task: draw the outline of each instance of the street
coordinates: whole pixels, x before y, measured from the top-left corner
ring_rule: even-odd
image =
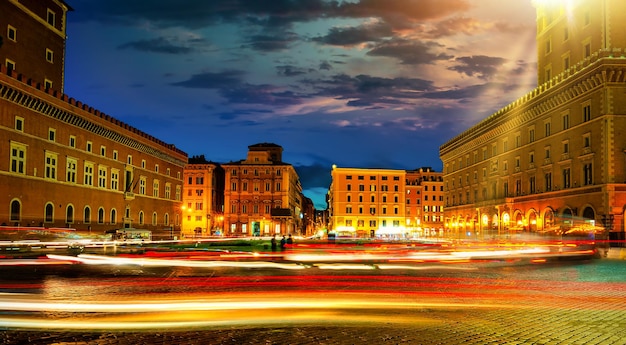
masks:
[[[211,267],[192,265],[168,267],[108,262],[98,265],[7,266],[0,280],[1,325],[4,330],[0,337],[3,344],[50,344],[54,343],[119,344],[165,343],[174,344],[543,344],[626,344],[626,261],[591,258],[544,261],[529,261],[491,258],[487,260],[464,262],[426,262],[419,264],[378,266],[367,263],[333,263],[280,266],[275,263],[246,265],[240,260]]]

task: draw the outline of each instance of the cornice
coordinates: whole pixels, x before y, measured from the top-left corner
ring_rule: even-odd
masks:
[[[447,142],[440,147],[440,156],[449,155],[453,157],[466,153],[468,147],[472,148],[490,142],[495,138],[503,134],[520,128],[544,114],[592,91],[608,84],[626,83],[626,59],[622,50],[616,48],[611,51],[607,50],[600,51],[557,76],[489,116],[482,121]]]

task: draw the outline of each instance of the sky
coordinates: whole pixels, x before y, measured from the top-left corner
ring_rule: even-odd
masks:
[[[74,10],[68,13],[65,94],[177,147],[191,156],[202,155],[210,161],[223,163],[245,159],[249,145],[267,142],[283,146],[283,161],[292,164],[298,173],[305,195],[313,200],[317,209],[325,209],[332,166],[366,168],[407,169],[430,167],[442,171],[438,147],[536,87],[537,69],[535,10],[529,0],[162,0],[66,0]]]

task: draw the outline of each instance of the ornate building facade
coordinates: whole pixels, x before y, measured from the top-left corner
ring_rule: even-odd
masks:
[[[249,146],[246,160],[222,164],[225,176],[224,193],[224,234],[228,236],[264,236],[293,234],[302,235],[303,200],[302,189],[298,175],[292,165],[282,161],[283,147],[272,143],[262,143]]]
[[[626,205],[626,74],[626,4],[619,0],[537,2],[538,87],[441,146],[440,153],[444,168],[445,209],[444,216],[450,230],[461,237],[478,238],[492,238],[500,236],[515,236],[526,233],[544,233],[560,235],[602,227],[602,236],[611,232],[623,234]]]
[[[172,144],[168,144],[66,95],[62,91],[64,49],[53,48],[54,63],[38,60],[40,55],[46,56],[47,47],[64,47],[65,13],[70,8],[61,1],[9,1],[0,4],[0,19],[9,36],[0,47],[0,55],[15,64],[0,66],[0,150],[3,154],[0,160],[0,224],[6,226],[64,227],[73,228],[85,234],[104,234],[105,230],[120,228],[139,228],[152,230],[154,238],[172,238],[180,231],[180,221],[183,168],[187,161],[187,155]],[[39,43],[36,54],[30,52],[32,42],[25,42],[35,37]],[[51,79],[54,83],[46,83],[42,78]],[[55,72],[48,71],[50,66],[54,66]]]

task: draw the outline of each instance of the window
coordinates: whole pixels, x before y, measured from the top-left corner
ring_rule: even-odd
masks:
[[[23,132],[24,128],[24,118],[17,116],[15,118],[15,130],[22,132]]]
[[[84,177],[83,181],[84,185],[93,186],[93,184],[94,164],[89,162],[85,162]]]
[[[47,23],[52,26],[55,26],[56,18],[56,13],[49,9],[47,11]]]
[[[16,30],[17,32],[16,28],[15,28],[10,25],[8,25],[7,32],[7,38],[10,40],[15,42],[17,39],[17,35]]]
[[[54,142],[56,138],[56,130],[52,128],[49,128],[48,135],[48,140]]]
[[[521,146],[521,136],[518,132],[518,134],[516,134],[515,139],[515,147],[518,148]]]
[[[84,209],[83,222],[88,224],[91,223],[91,210],[89,206],[86,206]]]
[[[100,155],[104,157],[106,156],[106,148],[105,146],[101,146],[100,149]]]
[[[19,222],[21,219],[21,203],[17,200],[13,200],[11,201],[10,210],[10,221],[15,222]]]
[[[118,152],[119,151],[115,150],[113,152],[113,158],[114,160],[118,160]]]
[[[152,217],[152,225],[155,226],[157,225],[157,213],[155,212],[153,212]]]
[[[66,223],[70,224],[74,222],[74,209],[72,205],[68,205],[66,211]]]
[[[583,122],[586,122],[591,120],[591,105],[589,104],[587,104],[583,106]]]
[[[531,165],[534,164],[534,152],[531,152],[529,155],[529,162]]]
[[[590,134],[585,134],[583,137],[583,146],[585,149],[589,149],[590,147]]]
[[[76,148],[76,137],[72,135],[69,138],[69,146],[73,148]]]
[[[282,183],[278,182],[276,184],[276,191],[281,191],[281,184]]]
[[[177,185],[176,187],[175,196],[175,200],[176,200],[180,201],[181,199],[182,189],[180,185]]]
[[[550,147],[546,147],[545,150],[545,159],[550,159]]]
[[[99,167],[98,170],[98,187],[101,188],[106,188],[107,172],[106,168],[104,167]]]
[[[14,173],[25,174],[26,150],[27,146],[22,144],[11,142],[11,147],[10,171]]]
[[[583,42],[583,50],[584,58],[590,58],[591,54],[591,45],[590,40],[585,40],[587,41]]]
[[[563,64],[563,70],[565,71],[569,69],[570,67],[570,56],[568,52],[565,56],[564,54],[562,58]]]
[[[72,183],[74,184],[76,183],[77,171],[77,160],[72,158],[67,158],[66,171],[66,182]]]
[[[128,155],[127,158],[127,163],[128,165],[132,165],[132,160],[133,162],[132,157],[132,155]]]
[[[54,54],[52,50],[46,48],[46,61],[50,63],[53,63],[54,61]]]
[[[105,213],[104,208],[102,208],[102,207],[98,209],[97,220],[98,224],[103,224],[104,222]]]
[[[166,183],[165,188],[165,197],[166,199],[170,199],[171,197],[171,185],[170,183]]]
[[[243,182],[242,185],[242,191],[247,191],[248,189],[248,184],[247,182]]]
[[[47,91],[47,89],[52,89],[53,87],[53,82],[50,80],[49,79],[45,79],[44,82],[44,87]]]
[[[569,129],[570,126],[569,121],[569,114],[563,114],[562,117],[562,122],[563,130],[565,130]]]
[[[529,133],[528,131],[529,137],[529,143],[531,143],[535,141],[535,130],[533,129],[529,129]]]
[[[352,208],[351,206],[347,206],[346,209],[346,214],[351,214],[352,212]]]
[[[5,64],[7,69],[7,72],[9,75],[12,71],[16,70],[16,65],[14,61],[7,59],[6,60]]]
[[[56,153],[46,152],[45,155],[45,178],[48,179],[56,180],[57,162],[57,155]]]
[[[552,189],[552,174],[553,173],[549,172],[545,174],[545,191],[551,191]]]
[[[112,209],[110,215],[110,223],[112,224],[116,224],[117,222],[117,213],[115,209]]]
[[[145,176],[141,176],[139,182],[139,194],[144,195],[146,195],[146,178]]]
[[[570,188],[571,174],[570,168],[566,168],[562,170],[563,180],[563,188]]]
[[[158,173],[159,171],[159,165],[157,164],[155,164],[155,172]]]
[[[158,180],[154,180],[153,183],[153,197],[159,198],[159,184],[160,184]]]
[[[593,184],[593,180],[592,163],[585,163],[583,167],[583,172],[584,182],[583,180],[584,185],[591,185]]]
[[[144,224],[144,213],[145,212],[141,211],[139,213],[139,224],[142,225]]]
[[[145,169],[146,167],[146,162],[147,161],[143,160],[141,162],[141,168]]]
[[[547,137],[550,136],[551,132],[551,124],[550,122],[546,122],[544,125],[545,132],[545,136]]]
[[[118,190],[119,188],[119,170],[113,169],[111,171],[111,189],[114,190]]]
[[[565,141],[561,144],[563,144],[563,152],[564,154],[568,154],[569,152],[569,142],[567,141]]]
[[[236,182],[232,182],[231,185],[231,190],[233,191],[237,191],[237,184]]]
[[[48,223],[52,223],[54,218],[54,207],[52,203],[48,203],[47,205],[46,203],[45,209],[44,222]]]
[[[92,152],[93,145],[91,141],[87,141],[86,146],[86,151],[88,152]]]

